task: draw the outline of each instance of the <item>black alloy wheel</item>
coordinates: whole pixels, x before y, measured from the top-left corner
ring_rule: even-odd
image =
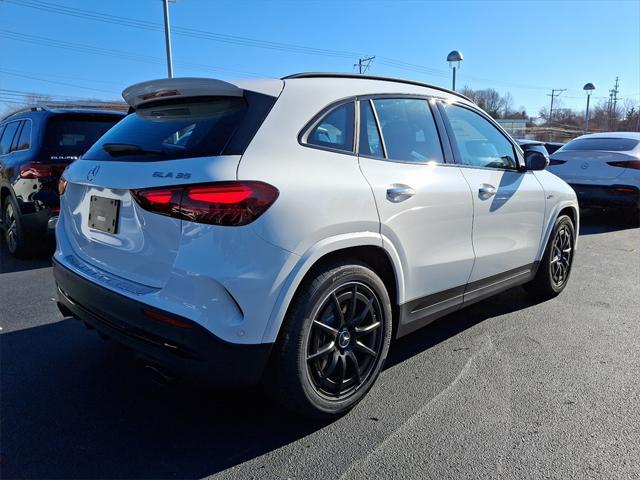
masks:
[[[387,285],[369,265],[354,259],[343,259],[313,268],[299,287],[289,308],[278,337],[263,384],[272,397],[292,411],[306,417],[326,420],[346,413],[360,401],[374,384],[384,365],[390,346],[392,330],[392,307]]]
[[[327,296],[319,305],[314,315],[306,344],[307,373],[317,393],[329,399],[343,399],[350,396],[364,384],[374,369],[382,351],[385,326],[381,320],[383,315],[380,299],[371,288],[361,282],[349,282],[341,285]]]
[[[573,251],[573,235],[568,225],[564,224],[557,231],[552,246],[550,257],[550,270],[551,278],[557,287],[562,287],[568,279],[570,270]]]

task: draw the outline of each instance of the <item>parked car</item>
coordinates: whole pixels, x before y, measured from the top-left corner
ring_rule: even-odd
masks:
[[[557,295],[565,288],[571,271],[579,219],[575,193],[564,181],[544,170],[548,160],[537,152],[526,155],[502,128],[464,96],[435,86],[410,81],[345,74],[299,74],[279,79],[228,82],[193,78],[156,80],[130,86],[122,94],[134,111],[99,140],[79,161],[73,163],[64,174],[54,267],[60,310],[135,350],[151,372],[165,379],[185,376],[218,385],[262,383],[275,398],[294,411],[310,416],[328,417],[345,413],[368,392],[382,369],[392,338],[402,337],[441,316],[519,284],[543,299]]]
[[[609,132],[584,135],[569,142],[551,156],[551,165],[549,170],[569,183],[577,193],[580,205],[584,207],[593,207],[625,209],[635,216],[640,214],[640,133],[632,132]]]
[[[552,154],[566,144],[559,142],[545,142],[544,144],[547,151],[550,156]]]
[[[15,113],[0,121],[0,210],[5,242],[10,253],[16,256],[22,256],[32,251],[36,245],[41,245],[48,234],[53,234],[53,229],[59,210],[58,181],[62,172],[70,163],[81,155],[105,132],[124,117],[123,113],[97,110],[69,109],[51,109],[39,107]]]
[[[540,141],[524,139],[517,139],[516,141],[525,153],[529,151],[536,151],[548,158],[549,156],[545,143]]]

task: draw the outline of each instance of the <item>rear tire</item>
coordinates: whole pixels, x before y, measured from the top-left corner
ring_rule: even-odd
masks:
[[[23,226],[19,207],[10,194],[5,199],[3,207],[3,212],[4,240],[8,250],[15,258],[24,258],[28,252],[28,246]]]
[[[568,282],[573,262],[575,241],[575,228],[570,218],[566,215],[562,215],[557,218],[552,232],[549,238],[545,251],[533,280],[523,286],[532,295],[542,299],[550,299],[560,294]]]
[[[392,327],[392,314],[389,296],[382,279],[368,266],[355,261],[340,264],[335,263],[314,272],[303,283],[296,294],[285,319],[267,377],[266,387],[275,400],[294,412],[310,418],[327,419],[346,413],[360,401],[375,382],[385,362],[390,344]]]

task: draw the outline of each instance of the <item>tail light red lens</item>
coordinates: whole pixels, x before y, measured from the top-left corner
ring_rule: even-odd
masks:
[[[193,328],[191,324],[182,320],[172,317],[147,309],[143,309],[144,315],[150,319],[159,322],[176,327],[181,328],[188,329]]]
[[[566,161],[562,160],[557,160],[551,159],[549,163],[551,165],[560,165],[566,163]]]
[[[619,161],[607,162],[608,165],[616,167],[633,169],[640,170],[640,160],[630,160],[626,161]]]
[[[266,211],[275,201],[280,193],[276,188],[266,183],[254,181],[237,181],[232,182],[220,182],[203,185],[192,185],[135,190],[131,192],[140,206],[146,210],[199,223],[226,226],[241,226],[251,223]]]
[[[68,165],[67,163],[45,163],[31,162],[26,164],[25,164],[20,167],[19,176],[25,179],[33,179],[49,177],[59,177]]]

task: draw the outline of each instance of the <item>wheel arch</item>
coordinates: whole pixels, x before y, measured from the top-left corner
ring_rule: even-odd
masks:
[[[364,232],[360,234],[354,234],[340,235],[317,243],[302,256],[290,273],[280,293],[271,314],[263,336],[262,342],[274,342],[277,338],[287,312],[296,292],[300,286],[307,278],[324,265],[343,259],[349,259],[359,261],[368,265],[379,275],[385,284],[391,300],[393,315],[394,328],[397,321],[397,306],[402,300],[404,296],[404,280],[400,259],[395,251],[386,247],[379,234],[371,232]]]
[[[573,223],[575,230],[574,248],[577,248],[577,244],[580,218],[578,206],[575,202],[569,201],[558,203],[551,212],[548,218],[541,244],[536,258],[537,262],[541,260],[554,227],[557,218],[561,215],[567,215]]]

